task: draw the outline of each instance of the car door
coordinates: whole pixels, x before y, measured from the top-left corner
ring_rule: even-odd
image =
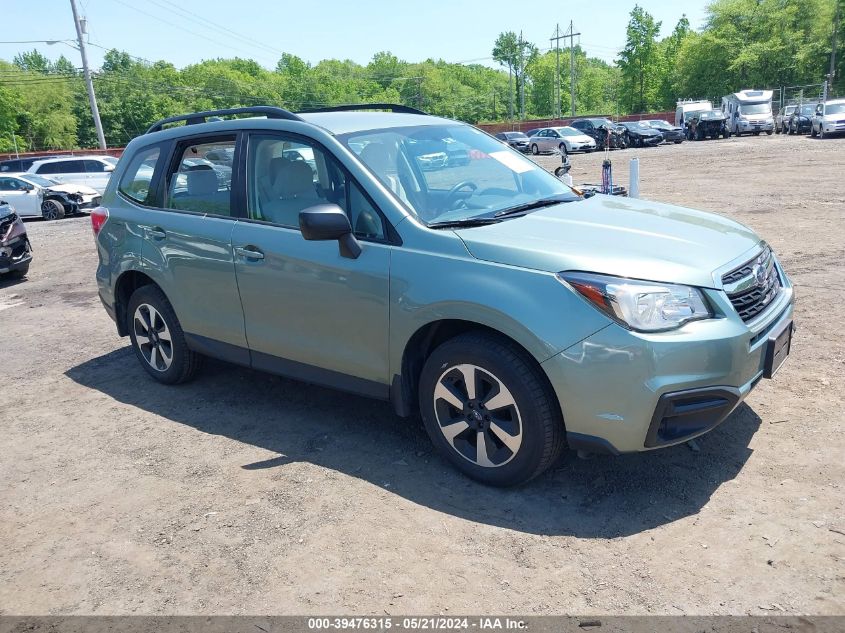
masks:
[[[217,172],[207,165],[189,166],[190,160],[212,149],[234,149],[236,135],[205,135],[186,138],[173,144],[172,152],[163,152],[162,176],[153,181],[153,204],[138,216],[137,230],[142,234],[141,245],[144,264],[171,302],[191,345],[197,350],[235,362],[249,364],[249,356],[239,295],[236,282],[231,238],[236,219],[232,213],[231,187],[219,178]],[[131,165],[133,181],[119,183],[120,190],[130,199],[144,199],[148,197],[146,176],[140,172],[150,157],[139,153],[136,157],[141,163]]]
[[[387,222],[366,195],[326,149],[310,139],[278,133],[254,133],[246,140],[245,165],[246,195],[241,219],[235,226],[232,241],[236,255],[235,266],[253,367],[385,398],[388,384],[389,269],[391,246],[386,236]],[[346,211],[363,249],[358,258],[343,257],[336,241],[305,241],[298,227],[299,212],[316,204],[338,204]]]
[[[32,186],[17,178],[11,177],[0,177],[0,200],[7,202],[13,207],[18,215],[30,217],[33,216],[41,216],[40,204],[38,194],[38,188]]]
[[[102,195],[109,181],[113,167],[99,160],[91,159],[86,159],[83,161],[86,175],[86,185],[94,189]]]

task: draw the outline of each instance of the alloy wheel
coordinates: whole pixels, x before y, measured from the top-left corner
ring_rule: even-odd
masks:
[[[170,330],[162,315],[152,306],[146,303],[141,303],[137,308],[134,314],[133,321],[134,334],[136,343],[142,355],[150,367],[160,372],[167,372],[173,361],[173,345]]]
[[[518,452],[522,443],[522,421],[515,399],[504,383],[489,371],[472,364],[460,364],[449,368],[440,375],[433,394],[435,416],[441,432],[453,450],[470,462],[482,467],[500,467],[512,460]]]
[[[538,155],[539,153],[539,149],[537,145],[536,144],[532,144],[531,147],[531,153],[534,155]]]
[[[49,221],[55,220],[59,218],[59,208],[53,202],[48,200],[42,203],[41,209],[43,218]]]

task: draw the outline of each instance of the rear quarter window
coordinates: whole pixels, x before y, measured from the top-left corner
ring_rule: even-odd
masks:
[[[118,190],[125,196],[140,204],[149,205],[152,197],[151,183],[155,169],[161,155],[160,147],[156,146],[140,150],[131,160],[118,185]]]

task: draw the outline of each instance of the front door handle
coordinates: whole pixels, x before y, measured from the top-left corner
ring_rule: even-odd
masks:
[[[243,247],[236,247],[234,250],[237,255],[243,258],[251,260],[263,260],[265,256],[262,251],[253,246],[247,246]]]
[[[159,240],[166,238],[166,232],[162,229],[158,227],[147,227],[145,230],[146,235],[151,238]]]

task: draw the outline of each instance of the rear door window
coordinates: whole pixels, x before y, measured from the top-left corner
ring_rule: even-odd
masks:
[[[165,208],[224,216],[231,216],[231,199],[232,177],[236,138],[233,136],[195,139],[178,144],[176,151],[176,157],[165,176],[166,190]],[[216,161],[209,159],[210,154]]]

